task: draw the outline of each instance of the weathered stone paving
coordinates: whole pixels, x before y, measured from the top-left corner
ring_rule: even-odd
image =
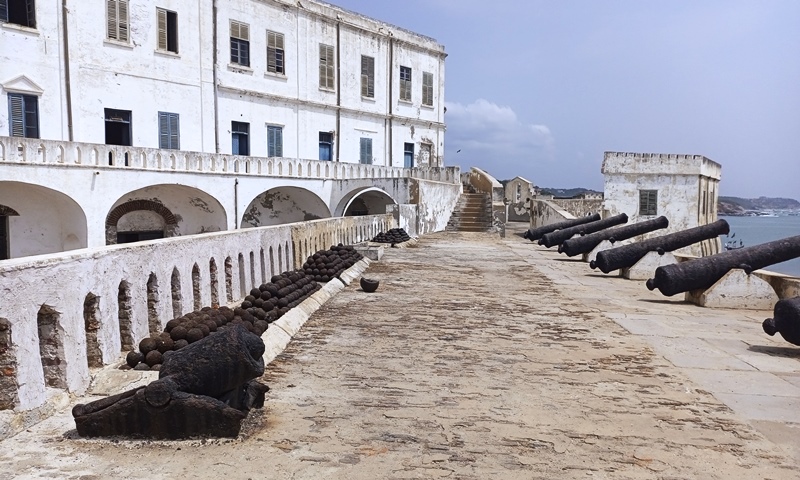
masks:
[[[780,445],[769,440],[741,415],[709,393],[717,379],[688,378],[688,370],[665,358],[672,350],[654,346],[667,337],[680,347],[682,337],[653,331],[655,323],[703,315],[718,329],[725,315],[668,300],[630,282],[593,275],[588,267],[514,237],[503,240],[487,234],[443,233],[424,237],[416,248],[388,250],[382,261],[372,264],[366,275],[382,280],[375,294],[364,294],[354,282],[315,313],[284,354],[268,367],[264,380],[272,387],[265,411],[250,420],[246,434],[237,440],[173,442],[92,441],[75,438],[70,416],[61,414],[1,444],[0,478],[184,478],[408,479],[414,478],[627,479],[798,479],[795,444]],[[781,359],[796,375],[800,362],[791,353]],[[709,364],[701,372],[733,372],[729,367]],[[773,425],[796,434],[795,425],[779,420]],[[703,360],[688,343],[685,358]],[[726,313],[740,316],[738,325],[758,322],[735,312]],[[773,339],[765,337],[763,344],[779,348]],[[637,317],[643,323],[627,327]],[[649,325],[647,333],[634,331]]]

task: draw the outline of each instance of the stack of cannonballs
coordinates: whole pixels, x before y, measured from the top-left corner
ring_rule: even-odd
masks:
[[[306,275],[311,277],[318,282],[327,282],[341,274],[345,270],[351,267],[364,257],[351,246],[345,246],[340,244],[337,246],[333,246],[328,250],[321,250],[308,257],[307,261],[303,264],[302,269]]]
[[[272,277],[270,283],[263,284],[256,288],[252,289],[241,305],[242,310],[255,317],[259,321],[263,321],[268,324],[276,320],[303,301],[322,287],[315,282],[313,277],[308,275],[302,270],[295,271],[287,272]]]
[[[127,366],[136,370],[159,370],[164,357],[171,351],[180,349],[232,324],[242,324],[251,332],[260,336],[267,330],[269,324],[276,320],[322,287],[302,270],[283,273],[272,277],[271,282],[252,289],[240,306],[233,309],[223,306],[217,309],[205,307],[198,311],[192,312],[167,322],[165,331],[159,334],[153,334],[139,343],[139,351],[130,351],[126,358]]]
[[[372,242],[381,243],[386,243],[395,244],[404,242],[410,240],[411,238],[403,228],[393,228],[386,232],[382,232],[375,236],[372,240]]]
[[[180,349],[232,324],[242,324],[251,332],[260,335],[266,330],[269,322],[261,321],[244,309],[238,307],[233,309],[224,306],[217,309],[207,307],[178,317],[167,322],[164,332],[157,334],[153,334],[139,342],[139,351],[130,351],[125,359],[128,366],[137,370],[159,370],[164,357],[171,351]]]

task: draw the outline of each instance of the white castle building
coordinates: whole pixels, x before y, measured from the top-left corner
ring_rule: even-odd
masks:
[[[298,267],[308,254],[333,243],[362,241],[386,229],[401,225],[414,235],[443,230],[461,191],[459,168],[444,166],[444,47],[432,39],[317,0],[75,0],[0,0],[0,355],[0,424],[19,429],[47,411],[48,400],[87,389],[91,369],[117,361],[121,351],[183,312],[236,299],[277,272]],[[0,439],[11,433],[0,427]]]

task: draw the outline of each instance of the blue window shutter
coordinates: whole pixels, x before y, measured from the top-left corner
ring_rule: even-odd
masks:
[[[170,135],[169,134],[169,123],[168,118],[169,114],[163,112],[159,112],[159,148],[164,149],[169,148]]]
[[[0,21],[7,22],[8,20],[8,11],[7,0],[0,0]]]
[[[366,138],[361,138],[360,141],[360,153],[359,155],[360,163],[365,163],[366,153]]]
[[[10,136],[15,137],[25,137],[24,111],[24,100],[22,94],[8,94]]]
[[[283,157],[282,144],[282,128],[276,127],[276,156],[279,157]]]
[[[179,115],[174,113],[169,115],[170,144],[169,148],[176,149],[180,149],[179,132]]]
[[[27,96],[23,96],[24,112],[24,119],[25,137],[30,138],[39,138],[38,100],[38,97],[26,95]]]
[[[34,0],[26,0],[26,6],[27,26],[31,28],[36,28],[35,13],[35,9]],[[1,1],[8,1],[6,0],[0,0]]]

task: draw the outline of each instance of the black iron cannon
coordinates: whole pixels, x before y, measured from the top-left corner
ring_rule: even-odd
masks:
[[[661,254],[683,248],[705,240],[728,234],[731,229],[725,220],[719,220],[713,223],[692,228],[631,244],[617,247],[597,253],[597,259],[590,262],[591,269],[599,268],[603,273],[609,273],[618,269],[631,267],[645,256],[649,251],[655,251]]]
[[[623,213],[608,218],[559,230],[543,235],[537,244],[543,245],[549,248],[553,246],[558,245],[575,235],[586,235],[600,231],[621,224],[627,223],[629,217]]]
[[[796,345],[800,345],[800,297],[796,297],[788,299],[779,300],[774,307],[773,318],[765,319],[762,325],[764,332],[771,336],[778,332],[788,342]]]
[[[188,346],[165,355],[158,379],[145,386],[86,404],[77,404],[72,411],[79,435],[89,437],[112,436],[126,436],[175,439],[196,436],[234,437],[238,435],[242,421],[247,415],[250,408],[262,408],[267,386],[254,380],[264,374],[265,365],[262,356],[266,347],[259,336],[249,332],[242,324],[232,324]]]
[[[573,238],[566,240],[559,245],[558,251],[571,257],[576,255],[590,252],[602,242],[607,239],[612,243],[648,233],[668,227],[669,223],[668,218],[661,216],[657,218],[619,227],[602,230],[595,233]]]
[[[601,219],[599,213],[593,214],[578,218],[564,221],[528,230],[523,234],[523,238],[530,240],[531,242],[539,240],[544,235],[551,232],[562,229],[597,221]]]
[[[690,260],[682,263],[663,266],[656,269],[654,278],[648,280],[646,284],[648,289],[653,290],[657,288],[664,295],[669,296],[688,291],[709,288],[729,271],[738,267],[748,273],[778,263],[800,257],[800,236],[794,236],[779,240],[740,249],[727,251],[714,255]]]

